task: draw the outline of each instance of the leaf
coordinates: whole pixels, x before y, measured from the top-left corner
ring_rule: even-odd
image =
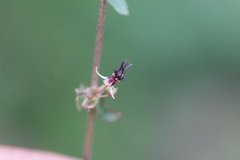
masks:
[[[121,119],[122,117],[122,113],[119,111],[110,109],[107,105],[104,98],[101,98],[99,102],[99,104],[97,108],[97,110],[99,114],[101,117],[102,118],[108,122],[114,122]]]
[[[120,14],[123,15],[129,15],[128,5],[127,4],[125,0],[107,0],[107,1],[115,10],[116,11]]]

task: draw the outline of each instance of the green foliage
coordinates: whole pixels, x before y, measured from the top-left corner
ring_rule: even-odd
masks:
[[[107,1],[115,10],[117,12],[122,15],[129,15],[128,5],[127,4],[125,0],[107,0]]]
[[[114,122],[120,120],[122,117],[122,113],[119,111],[110,109],[107,105],[105,101],[105,98],[101,98],[99,102],[99,105],[97,106],[97,110],[102,119],[106,120],[108,122]]]

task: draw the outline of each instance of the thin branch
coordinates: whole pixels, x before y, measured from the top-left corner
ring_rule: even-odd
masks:
[[[95,109],[91,109],[88,114],[88,119],[86,131],[85,143],[84,148],[83,156],[83,160],[90,160],[91,152],[91,148],[93,136],[94,125],[95,113],[96,109],[94,108]]]
[[[97,88],[98,86],[98,76],[95,71],[96,66],[97,67],[100,68],[100,61],[102,46],[103,39],[104,25],[106,10],[107,0],[101,0],[100,5],[99,15],[98,19],[97,32],[96,39],[96,43],[94,55],[94,59],[92,73],[91,87],[93,88]],[[94,123],[96,108],[89,110],[88,117],[86,133],[84,149],[83,154],[83,159],[86,160],[90,160],[91,154],[91,148],[93,136]]]
[[[102,46],[103,39],[104,27],[105,18],[106,12],[106,8],[107,0],[101,0],[100,5],[100,7],[98,21],[97,29],[96,42],[94,57],[94,60],[92,72],[92,87],[97,87],[98,85],[98,76],[95,71],[95,69],[97,66],[99,70],[100,68],[100,61]]]

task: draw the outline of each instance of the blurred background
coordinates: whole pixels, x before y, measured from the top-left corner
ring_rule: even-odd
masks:
[[[127,0],[131,16],[122,16],[115,12],[112,7],[108,5],[100,73],[107,76],[112,74],[114,68],[118,68],[121,62],[126,59],[134,64],[127,72],[125,81],[117,84],[119,89],[115,100],[108,98],[107,103],[113,109],[121,110],[124,118],[115,123],[107,123],[97,116],[96,121],[92,160],[120,160],[124,159],[143,160],[240,160],[240,49],[240,1],[236,0],[179,0],[175,1],[163,0],[141,0],[135,1]],[[81,83],[90,85],[99,1],[75,0],[43,0],[39,1],[25,0],[0,0],[0,138],[0,143],[4,144],[51,151],[81,158],[86,124],[87,111],[77,112],[75,105],[75,94],[74,89]]]

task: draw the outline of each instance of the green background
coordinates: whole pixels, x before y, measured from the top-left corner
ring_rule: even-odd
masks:
[[[240,48],[240,2],[236,0],[143,0],[133,1],[127,0],[131,16],[122,16],[118,14],[108,4],[107,11],[103,50],[101,61],[101,74],[107,76],[112,74],[114,68],[118,68],[121,62],[126,59],[134,64],[128,71],[125,81],[116,85],[119,89],[115,100],[108,98],[107,103],[113,109],[121,110],[123,114],[123,119],[115,123],[107,123],[97,116],[96,120],[92,159],[98,160],[213,160],[240,159]],[[78,87],[80,83],[90,85],[99,1],[75,0],[43,0],[39,1],[27,0],[0,0],[0,143],[38,149],[53,151],[72,156],[81,157],[87,115],[87,111],[77,112],[75,106],[75,95],[74,88]]]

